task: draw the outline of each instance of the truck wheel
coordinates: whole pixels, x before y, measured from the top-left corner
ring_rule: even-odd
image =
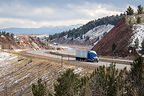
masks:
[[[80,58],[78,58],[78,61],[80,61]]]
[[[98,63],[98,60],[95,61]]]

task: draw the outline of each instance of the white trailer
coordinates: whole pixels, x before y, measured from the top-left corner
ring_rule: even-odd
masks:
[[[82,50],[78,49],[77,51],[76,49],[76,60],[82,59],[85,60],[88,58],[88,50]]]

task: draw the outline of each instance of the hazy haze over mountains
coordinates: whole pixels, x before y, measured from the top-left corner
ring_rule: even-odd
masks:
[[[50,26],[46,27],[34,28],[10,28],[0,29],[0,31],[5,31],[16,34],[52,34],[61,32],[71,30],[69,29],[77,28],[81,26],[81,24],[77,24],[77,25],[63,26]]]

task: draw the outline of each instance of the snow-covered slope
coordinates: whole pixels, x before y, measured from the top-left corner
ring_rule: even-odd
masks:
[[[107,25],[101,25],[96,27],[89,31],[85,34],[83,36],[87,37],[85,36],[91,37],[89,39],[91,40],[95,38],[100,37],[100,38],[104,36],[103,35],[110,31],[114,26],[115,25],[111,25],[109,24]]]
[[[41,40],[45,40],[46,41],[49,36],[49,34],[40,34],[38,35],[31,35],[33,36],[40,39]]]
[[[0,63],[1,61],[0,66],[0,73],[1,71],[0,77],[5,74],[7,74],[11,72],[13,70],[9,70],[10,67],[14,65],[9,63],[11,62],[9,61],[16,60],[17,60],[17,56],[14,55],[9,53],[4,52],[0,52]],[[0,89],[1,91],[1,86]]]
[[[138,39],[139,43],[138,49],[141,49],[141,44],[144,39],[144,24],[137,24],[133,25],[133,35],[131,39],[132,41],[131,45],[134,46],[135,44],[136,39]]]
[[[43,38],[48,37],[50,36],[47,34],[41,34],[39,35],[32,35],[37,37],[39,38]]]
[[[100,25],[90,30],[81,36],[80,36],[76,38],[72,37],[74,38],[70,37],[68,37],[68,35],[63,36],[63,38],[58,38],[52,41],[52,42],[56,42],[60,44],[67,44],[82,45],[95,45],[98,41],[102,39],[102,37],[108,33],[114,26],[115,25],[108,24],[106,25]]]
[[[96,43],[95,41],[94,46],[98,41],[102,39],[103,36],[111,30],[114,26],[115,25],[111,25],[110,24],[106,25],[101,25],[96,27],[89,31],[85,34],[84,33],[83,37],[89,37],[90,40],[96,39]]]

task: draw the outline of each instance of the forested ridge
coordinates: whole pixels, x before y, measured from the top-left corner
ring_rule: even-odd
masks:
[[[88,32],[90,30],[96,27],[101,25],[105,25],[109,24],[113,25],[117,24],[122,17],[124,17],[124,15],[122,14],[120,15],[114,15],[101,18],[97,19],[98,20],[93,20],[82,26],[76,29],[75,28],[71,30],[59,33],[53,34],[55,35],[51,35],[49,36],[49,40],[51,40],[57,38],[63,37],[63,36],[67,35],[68,38],[75,38],[80,37],[84,34]]]

